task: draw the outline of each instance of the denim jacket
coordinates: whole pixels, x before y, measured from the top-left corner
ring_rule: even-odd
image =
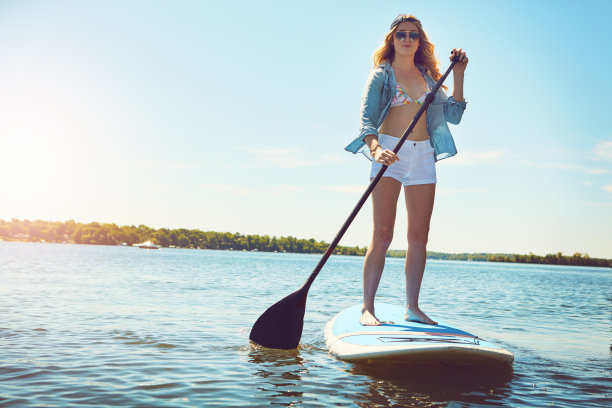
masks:
[[[386,61],[375,68],[369,75],[362,100],[361,113],[361,125],[359,135],[344,149],[353,153],[362,153],[371,160],[370,156],[367,151],[364,139],[366,135],[373,135],[378,136],[378,130],[389,112],[396,87],[395,75],[390,63]],[[434,152],[435,161],[454,156],[457,152],[452,136],[448,127],[447,122],[454,124],[459,124],[466,106],[466,102],[458,102],[452,96],[448,98],[441,87],[427,109],[426,122],[427,129]],[[426,67],[416,65],[425,79],[430,89],[434,87],[436,82],[426,73]]]

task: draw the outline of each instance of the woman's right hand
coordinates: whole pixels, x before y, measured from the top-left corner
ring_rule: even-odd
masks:
[[[384,165],[389,166],[400,160],[397,156],[393,151],[389,150],[383,150],[379,144],[373,153],[373,157],[375,161]]]

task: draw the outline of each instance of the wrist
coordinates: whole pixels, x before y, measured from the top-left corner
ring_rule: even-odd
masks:
[[[382,148],[381,145],[377,143],[378,144],[376,144],[369,148],[371,156],[372,155],[373,157],[374,155],[378,149],[379,148],[383,149]]]

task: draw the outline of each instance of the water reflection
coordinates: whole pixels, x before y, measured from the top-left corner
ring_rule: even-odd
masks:
[[[313,388],[313,378],[321,374],[316,371],[316,359],[330,357],[297,350],[274,350],[253,346],[248,353],[248,360],[253,366],[250,372],[259,380],[257,385],[259,390],[277,399],[275,401],[283,405],[300,405],[313,399],[313,392],[325,394],[328,399],[337,398],[345,404],[350,400],[355,406],[366,407],[378,407],[401,406],[424,407],[448,406],[449,402],[455,401],[492,406],[504,405],[510,393],[509,383],[513,380],[513,369],[507,366],[489,367],[457,367],[442,365],[377,365],[361,364],[347,365],[343,371],[349,377],[320,378],[317,392]],[[327,379],[344,386],[329,387],[323,386]],[[309,367],[316,372],[309,373]]]
[[[497,405],[502,405],[509,393],[509,382],[513,379],[512,367],[456,367],[440,365],[412,366],[355,364],[348,370],[351,374],[363,376],[369,379],[368,393],[360,396],[363,400],[354,402],[363,407],[399,405],[406,406],[446,406],[448,401],[459,400],[476,404]]]
[[[308,370],[305,366],[305,360],[301,357],[299,349],[285,350],[269,349],[254,345],[252,345],[248,355],[248,362],[256,365],[256,369],[253,372],[254,375],[265,380],[265,391],[273,391],[275,396],[286,397],[292,399],[288,405],[299,404],[302,402],[303,394],[300,383],[302,379],[302,375],[307,374]]]

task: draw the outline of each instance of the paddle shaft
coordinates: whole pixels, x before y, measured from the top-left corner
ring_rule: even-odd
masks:
[[[362,207],[389,166],[383,165],[382,167],[363,194],[335,237],[329,246],[319,262],[301,289],[306,293],[330,256]],[[455,57],[445,73],[438,81],[430,93],[429,93],[407,129],[406,129],[393,151],[397,154],[411,132],[422,115],[426,110],[434,98],[439,89],[457,62],[457,58]],[[304,304],[306,297],[304,296]]]

